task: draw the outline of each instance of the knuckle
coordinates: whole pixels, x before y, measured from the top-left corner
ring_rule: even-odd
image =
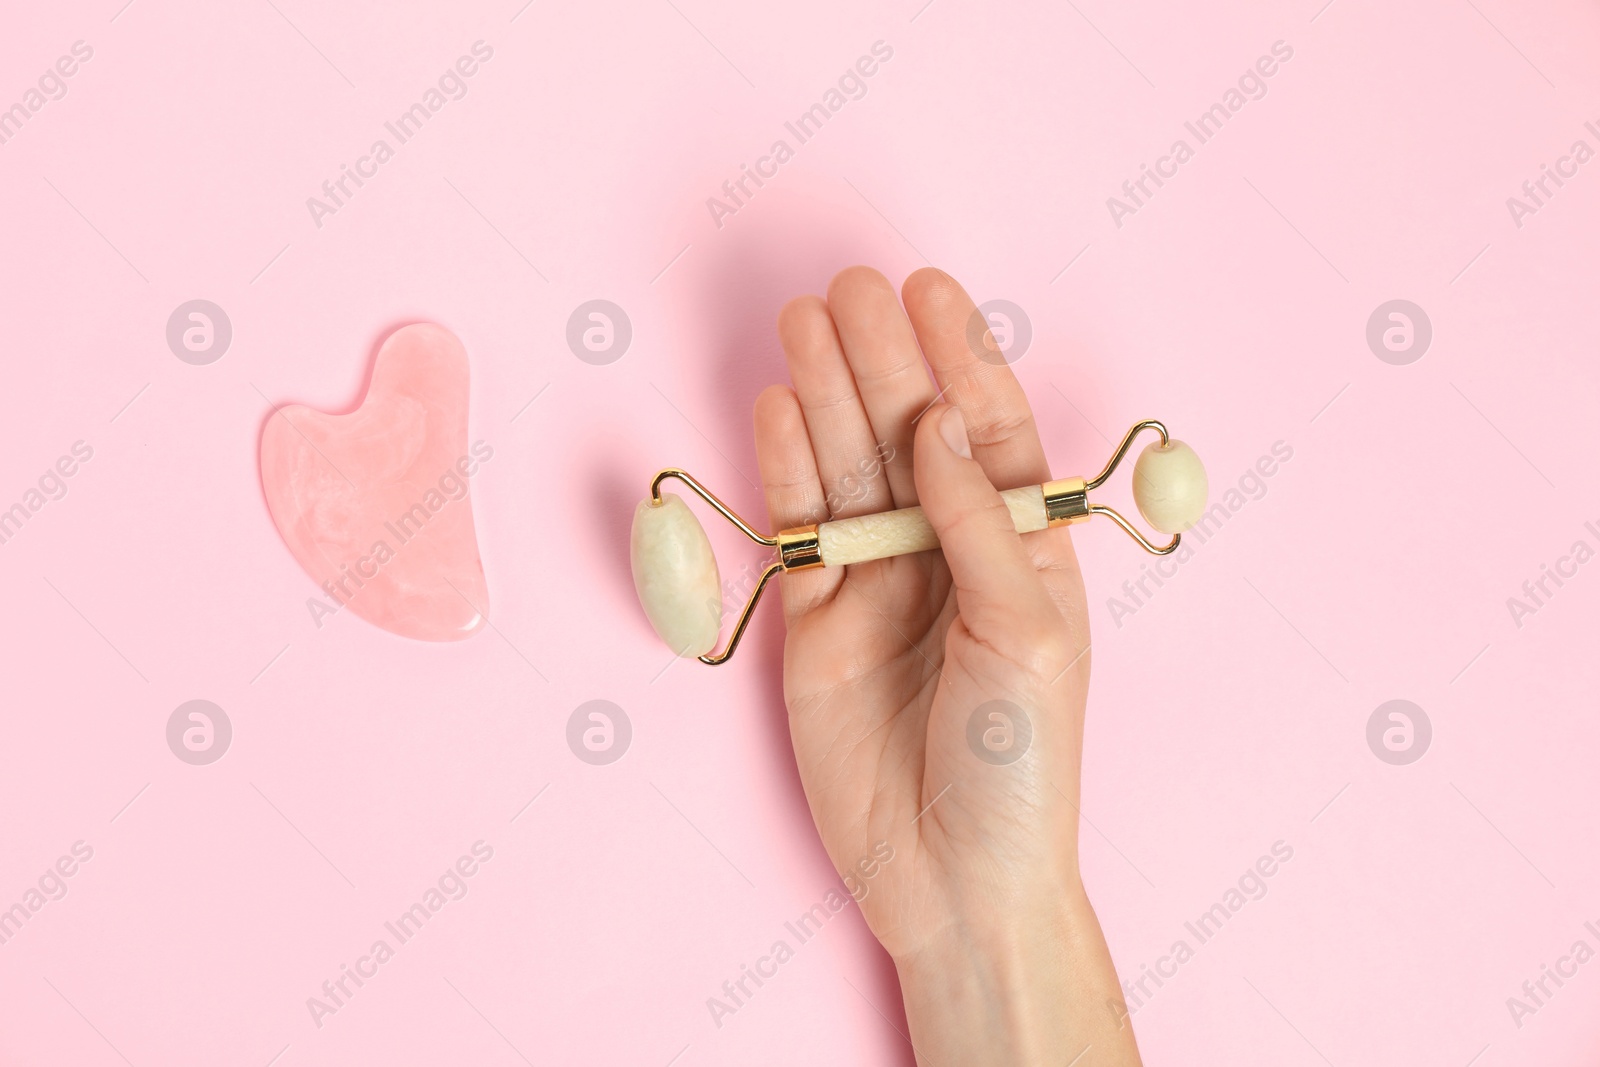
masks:
[[[969,438],[976,445],[988,446],[1002,443],[1011,439],[1033,422],[1032,413],[1025,407],[1019,409],[1006,407],[992,411],[969,429]]]
[[[1060,677],[1080,656],[1062,627],[1039,622],[1024,624],[1016,638],[1006,650],[1007,657],[1024,675],[1046,684]]]

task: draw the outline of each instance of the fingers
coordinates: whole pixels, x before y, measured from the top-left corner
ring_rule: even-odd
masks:
[[[1049,468],[1027,398],[1009,367],[999,355],[999,348],[983,349],[982,342],[993,344],[970,296],[953,278],[938,269],[925,268],[912,274],[903,285],[904,301],[918,340],[946,400],[958,404],[965,419],[973,454],[993,484],[1003,490],[1050,479]],[[977,352],[968,330],[977,333]],[[980,358],[978,351],[991,352],[990,359]]]
[[[840,272],[829,285],[827,302],[869,421],[894,507],[908,507],[918,503],[912,468],[913,422],[935,398],[936,392],[910,322],[892,285],[879,271],[859,265]]]
[[[827,305],[817,296],[803,296],[790,301],[779,314],[778,330],[813,450],[828,509],[835,518],[883,510],[891,504],[887,482],[876,464],[876,441]]]
[[[772,532],[826,520],[827,513],[815,458],[801,407],[793,391],[788,386],[771,385],[758,396],[754,411],[756,451]],[[786,617],[790,619],[814,603],[834,586],[840,578],[820,569],[784,575],[781,581]]]
[[[1009,510],[975,458],[960,408],[938,403],[921,419],[916,433],[914,470],[922,509],[937,533],[954,582],[961,619],[972,636],[1016,663],[1047,662],[1061,653],[1048,642],[1059,639],[1060,618],[1013,524]]]

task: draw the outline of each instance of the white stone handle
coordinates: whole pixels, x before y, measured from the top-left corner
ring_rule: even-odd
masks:
[[[939,548],[939,539],[919,506],[899,510],[830,521],[819,526],[818,533],[822,558],[828,566],[843,566]],[[1010,512],[1017,533],[1025,533],[1045,529],[1048,525],[1042,486],[1034,485],[1005,491],[1001,495]]]

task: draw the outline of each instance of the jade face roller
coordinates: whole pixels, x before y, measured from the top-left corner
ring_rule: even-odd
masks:
[[[843,566],[939,548],[938,538],[919,506],[782,530],[773,537],[759,533],[684,470],[669,467],[655,474],[650,497],[636,507],[631,534],[631,561],[636,590],[646,614],[659,636],[680,656],[693,655],[710,666],[726,662],[734,653],[765,587],[775,574],[817,567]],[[1082,522],[1097,514],[1110,518],[1147,551],[1162,556],[1178,549],[1181,533],[1198,521],[1206,506],[1207,480],[1202,463],[1190,446],[1171,438],[1160,421],[1146,420],[1131,427],[1103,470],[1093,479],[1069,478],[1008,490],[1001,494],[1019,534]],[[660,491],[665,480],[678,479],[754,542],[777,550],[777,559],[765,568],[738,619],[725,650],[713,655],[721,627],[722,599],[718,567],[704,528],[680,497]],[[1160,440],[1145,447],[1136,462],[1132,481],[1136,507],[1151,527],[1172,537],[1165,545],[1154,544],[1117,511],[1089,500],[1122,460],[1137,436],[1146,429],[1156,430]]]

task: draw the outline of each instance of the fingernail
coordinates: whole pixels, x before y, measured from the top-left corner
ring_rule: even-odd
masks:
[[[951,406],[942,415],[939,428],[941,436],[950,449],[965,458],[971,458],[971,450],[964,419],[958,407]]]

